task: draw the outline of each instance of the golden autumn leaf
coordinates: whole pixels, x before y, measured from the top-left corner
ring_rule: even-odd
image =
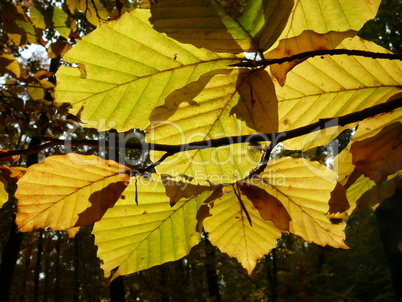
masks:
[[[352,113],[357,110],[361,110],[387,101],[401,92],[402,74],[402,62],[397,60],[374,60],[369,58],[354,56],[325,56],[321,57],[310,58],[292,69],[287,76],[286,84],[282,87],[274,79],[275,89],[278,99],[279,132],[286,131],[313,123],[323,118],[331,118]],[[334,119],[332,127],[285,141],[286,149],[305,150],[317,146],[326,144],[340,134],[345,129],[336,124]],[[346,39],[337,47],[345,49],[358,49],[366,51],[385,53],[389,51],[373,43],[356,37],[352,39]],[[354,123],[347,128],[354,128],[356,123]]]
[[[6,179],[2,176],[0,174],[0,209],[8,200],[8,194],[7,189],[8,183]]]
[[[337,177],[335,173],[329,169],[317,163],[303,159],[283,158],[269,161],[267,169],[260,176],[260,180],[253,180],[247,181],[265,190],[271,195],[276,197],[284,206],[292,219],[290,223],[290,232],[300,236],[307,241],[322,245],[329,245],[336,247],[347,248],[344,242],[345,236],[344,230],[345,226],[345,221],[334,226],[327,215],[329,208],[328,200],[331,198],[331,192],[335,189],[337,182]]]
[[[26,173],[18,182],[18,188],[15,195],[18,200],[17,206],[18,210],[16,221],[20,231],[29,231],[39,228],[49,227],[55,230],[64,230],[72,227],[89,225],[101,218],[107,209],[113,206],[127,185],[129,168],[112,161],[107,161],[93,155],[68,154],[70,155],[57,155],[46,158],[42,163],[36,164],[28,168]]]
[[[311,30],[307,30],[298,36],[282,40],[281,40],[278,46],[274,49],[268,52],[265,56],[268,59],[273,59],[292,56],[300,53],[317,50],[328,49],[333,49],[343,41],[346,37],[353,37],[356,33],[355,31],[337,32],[329,32],[325,34],[319,34]],[[294,61],[277,64],[270,66],[271,74],[277,78],[279,84],[283,86],[285,83],[287,73],[296,65],[304,61],[304,59],[294,60]]]
[[[237,184],[239,187],[242,194],[247,196],[259,213],[264,220],[271,220],[275,226],[284,231],[289,231],[289,225],[291,218],[285,208],[279,200],[275,197],[271,195],[263,189],[252,185],[248,183],[238,182]]]
[[[222,196],[214,199],[213,205],[208,213],[212,216],[205,217],[204,224],[205,231],[208,232],[210,242],[216,246],[223,252],[227,253],[230,257],[235,257],[250,275],[258,262],[256,261],[276,246],[276,240],[281,237],[281,231],[274,225],[272,221],[262,219],[259,213],[253,205],[248,199],[244,199],[244,205],[249,214],[252,222],[251,226],[245,213],[241,206],[233,190],[226,191]]]

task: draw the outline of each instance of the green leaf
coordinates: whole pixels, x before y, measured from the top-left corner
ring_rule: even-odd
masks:
[[[56,6],[53,6],[53,18],[52,16],[53,27],[58,31],[61,36],[67,39],[68,39],[70,34],[71,30],[67,25],[68,17],[67,13],[65,12],[60,8]]]
[[[189,43],[199,48],[204,47],[210,50],[217,52],[239,53],[244,52],[254,52],[268,49],[279,36],[285,25],[293,4],[292,1],[283,0],[279,1],[267,1],[263,0],[253,1],[248,1],[242,17],[237,20],[231,17],[221,6],[217,1],[193,0],[184,2],[179,2],[172,0],[167,0],[154,3],[151,8],[152,16],[150,20],[153,25],[155,30],[165,33],[169,36],[183,43]]]
[[[166,196],[162,179],[154,173],[149,180],[141,177],[132,178],[129,185],[113,208],[109,209],[101,220],[95,224],[93,231],[95,238],[95,243],[98,247],[98,256],[103,262],[102,267],[106,276],[110,277],[113,269],[118,268],[113,274],[113,279],[121,275],[125,275],[149,268],[156,265],[182,258],[189,253],[190,249],[200,241],[200,235],[196,230],[197,221],[196,216],[199,207],[210,192],[188,198],[181,198],[172,208],[170,204],[170,198]]]
[[[227,66],[235,62],[235,57],[231,55],[222,55],[213,53],[204,49],[198,49],[193,46],[179,43],[153,30],[148,21],[149,12],[145,10],[138,10],[125,14],[117,21],[112,21],[102,26],[87,36],[65,55],[66,62],[82,64],[84,71],[70,67],[61,67],[57,74],[59,84],[56,90],[56,97],[59,102],[69,102],[73,105],[72,114],[81,113],[81,120],[89,126],[102,130],[113,128],[122,131],[137,128],[145,129],[149,124],[149,119],[153,108],[163,105],[164,99],[174,91],[200,79],[201,76],[209,72],[216,73],[226,73]]]
[[[35,6],[31,6],[29,10],[30,19],[35,27],[41,29],[46,29],[47,26],[46,25],[45,18],[42,14],[39,9],[38,10]]]

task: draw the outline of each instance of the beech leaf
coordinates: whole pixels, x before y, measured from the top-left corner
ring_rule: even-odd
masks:
[[[247,196],[259,213],[264,220],[271,220],[275,226],[284,231],[289,231],[289,225],[291,218],[285,208],[279,200],[275,197],[271,195],[264,190],[256,186],[247,183],[239,182],[238,181],[238,185],[242,194]]]
[[[6,179],[2,176],[0,174],[0,209],[8,200],[8,194],[7,189],[8,183]]]
[[[271,221],[262,219],[260,215],[251,202],[246,197],[243,201],[252,221],[252,227],[250,224],[233,190],[231,190],[213,202],[213,207],[209,210],[212,216],[205,218],[204,223],[205,230],[208,234],[209,240],[223,252],[227,253],[230,257],[235,257],[250,275],[251,274],[258,260],[276,246],[276,240],[281,237],[281,232]]]
[[[278,101],[279,131],[286,131],[304,126],[318,121],[323,118],[332,118],[350,113],[370,107],[377,104],[383,103],[395,95],[401,93],[402,73],[402,62],[395,60],[375,60],[369,58],[354,56],[324,56],[323,58],[317,57],[311,58],[296,66],[287,76],[286,84],[282,87],[274,80]],[[325,145],[339,134],[344,128],[339,127],[334,119],[331,135],[326,135],[327,129],[298,137],[284,142],[287,149],[304,150],[321,145]],[[352,39],[345,39],[337,48],[364,50],[374,52],[381,52],[385,53],[389,51],[371,42],[356,37]],[[353,129],[355,123],[348,127]]]
[[[101,220],[95,223],[93,231],[95,238],[95,243],[98,247],[98,256],[103,262],[102,267],[107,277],[112,277],[112,280],[120,275],[125,275],[167,262],[176,260],[188,254],[191,248],[200,241],[200,235],[196,230],[197,221],[196,214],[203,201],[207,198],[209,192],[207,191],[200,195],[180,199],[174,207],[170,207],[170,198],[166,196],[163,182],[159,175],[153,173],[149,179],[145,179],[137,175],[139,184],[137,189],[133,180],[128,186],[114,207],[109,209]],[[138,197],[138,206],[135,202],[136,193]],[[112,271],[117,268],[112,276]]]
[[[192,45],[179,43],[152,29],[151,25],[148,20],[150,13],[146,10],[136,10],[124,14],[119,20],[108,22],[86,36],[63,57],[69,63],[81,64],[81,69],[77,68],[62,66],[57,73],[59,83],[56,89],[56,97],[59,102],[70,102],[73,107],[69,112],[77,115],[79,111],[86,127],[95,127],[100,130],[115,129],[122,132],[135,128],[145,129],[150,123],[150,117],[154,108],[163,105],[163,101],[174,91],[198,80],[204,74],[218,70],[226,70],[230,64],[237,62],[235,55],[213,53],[204,49],[198,49]],[[205,85],[205,81],[198,84]],[[148,60],[151,55],[153,60]]]
[[[223,52],[236,53],[257,51],[268,49],[275,41],[281,33],[285,26],[293,5],[293,1],[286,0],[276,1],[255,0],[247,2],[243,12],[236,12],[236,14],[242,16],[238,19],[233,18],[221,5],[220,1],[191,0],[187,1],[166,0],[155,2],[151,7],[152,16],[150,20],[156,30],[165,33],[169,36],[183,43],[190,43],[198,47],[203,47],[216,52]],[[198,22],[193,22],[195,18]]]
[[[398,122],[384,127],[380,132],[373,136],[364,140],[353,142],[351,146],[351,152],[353,156],[352,164],[356,165],[357,170],[377,183],[380,183],[386,180],[389,175],[393,174],[402,168],[402,124]]]
[[[35,229],[49,227],[55,230],[65,230],[77,226],[84,226],[89,225],[102,218],[107,208],[112,207],[117,200],[123,188],[127,185],[129,168],[112,161],[107,161],[93,155],[69,154],[71,155],[57,155],[48,157],[41,163],[36,164],[28,168],[25,175],[18,181],[18,188],[15,195],[18,200],[17,205],[18,209],[16,222],[20,231],[31,231]]]
[[[292,219],[290,223],[290,232],[300,236],[307,241],[322,245],[330,245],[334,247],[348,248],[344,242],[345,237],[344,228],[346,223],[343,222],[333,226],[330,220],[330,217],[326,215],[329,210],[328,200],[330,199],[331,193],[335,188],[337,176],[334,172],[319,163],[303,159],[283,158],[269,161],[267,169],[260,176],[260,182],[254,179],[246,182],[256,185],[265,190],[280,201],[286,209]]]

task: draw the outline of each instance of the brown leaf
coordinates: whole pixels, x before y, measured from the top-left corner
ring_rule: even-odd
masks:
[[[335,188],[331,193],[331,197],[329,201],[329,209],[328,214],[333,214],[343,212],[347,210],[350,206],[346,196],[346,188],[343,186],[338,182]]]
[[[361,141],[354,142],[351,146],[351,152],[353,156],[352,164],[356,165],[357,170],[377,183],[380,183],[386,180],[388,176],[402,169],[402,124],[397,122],[389,125],[385,127],[376,135]]]
[[[242,194],[247,196],[248,199],[252,202],[254,206],[259,212],[259,213],[264,220],[271,220],[275,226],[282,230],[289,231],[289,225],[291,218],[285,208],[279,200],[264,190],[256,186],[247,183],[243,183],[239,182],[238,185]]]
[[[25,174],[26,170],[26,168],[20,167],[9,167],[5,165],[0,165],[0,170],[4,176],[8,177],[15,183]]]
[[[196,216],[197,222],[196,231],[200,233],[202,232],[203,228],[203,223],[204,219],[209,217],[213,215],[210,214],[210,208],[212,207],[213,201],[223,196],[223,193],[222,186],[218,186],[212,193],[203,203],[203,204],[199,209],[197,212]]]
[[[163,174],[161,175],[163,182],[166,189],[166,194],[170,199],[170,205],[173,206],[182,198],[189,198],[195,195],[200,194],[205,191],[212,190],[216,187],[210,186],[196,185],[173,178],[169,175]]]
[[[77,216],[79,217],[74,227],[81,227],[89,225],[95,222],[100,220],[108,209],[114,206],[114,205],[119,199],[122,193],[127,186],[127,182],[121,181],[122,182],[111,183],[107,186],[100,190],[95,192],[90,195],[89,199],[91,206]]]
[[[12,156],[4,157],[0,159],[0,161],[8,161],[13,162],[17,161],[20,157],[20,155],[14,155]],[[5,153],[9,152],[8,151],[7,149],[0,149],[0,154]]]

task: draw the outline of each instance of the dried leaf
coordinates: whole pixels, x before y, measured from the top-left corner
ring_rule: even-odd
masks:
[[[264,220],[271,220],[275,226],[284,231],[289,231],[289,225],[291,218],[288,213],[286,209],[278,199],[267,192],[265,190],[253,185],[247,183],[239,182],[238,185],[242,194],[247,196],[248,199],[252,202],[254,206],[258,211]]]
[[[386,180],[389,175],[393,174],[402,168],[402,123],[394,123],[385,127],[376,135],[361,141],[353,142],[351,146],[351,152],[353,155],[353,159],[352,163],[356,166],[357,170],[377,183],[380,183]]]

